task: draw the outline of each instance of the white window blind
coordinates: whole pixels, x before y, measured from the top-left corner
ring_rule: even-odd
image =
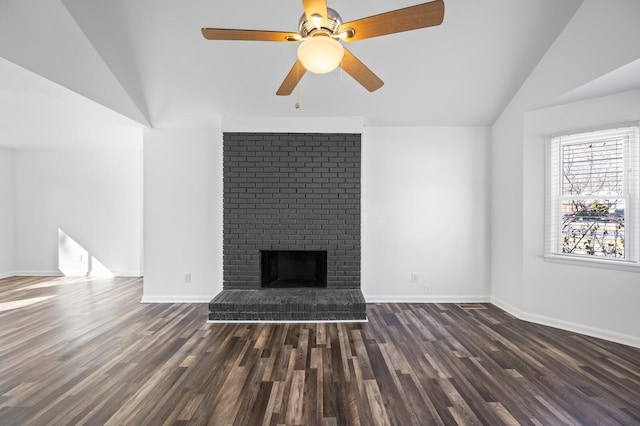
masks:
[[[601,262],[639,265],[640,238],[640,184],[639,131],[637,125],[551,137],[547,149],[547,167],[545,256],[550,257],[560,257]]]

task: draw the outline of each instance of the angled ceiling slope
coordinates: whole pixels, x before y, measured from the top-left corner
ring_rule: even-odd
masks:
[[[0,148],[20,150],[55,150],[78,149],[83,150],[106,149],[140,149],[144,126],[100,104],[0,57]]]
[[[114,58],[103,58],[97,49],[82,31],[61,1],[20,0],[0,2],[0,56],[22,67],[111,109],[141,124],[149,126],[150,122],[140,89],[136,87],[134,79],[125,77],[131,70],[122,64],[126,61],[111,61],[121,66],[110,69],[105,60]],[[112,53],[107,49],[106,54]]]
[[[371,94],[339,69],[323,75],[305,75],[291,97],[278,97],[274,94],[295,61],[297,47],[286,43],[222,41],[213,43],[204,39],[199,30],[204,27],[295,31],[304,7],[300,0],[284,0],[276,2],[195,0],[187,3],[167,0],[111,0],[122,9],[151,119],[155,127],[203,127],[215,122],[215,117],[329,117],[362,116],[367,126],[408,126],[491,125],[517,91],[580,5],[583,0],[484,0],[445,0],[445,15],[443,24],[437,27],[400,33],[349,44],[349,49],[386,83],[380,90]],[[328,6],[336,9],[345,21],[387,12],[390,4],[381,0],[329,1]],[[416,5],[422,0],[396,0],[393,9]],[[121,22],[113,22],[111,27],[118,29]],[[295,109],[299,93],[301,108]]]
[[[277,97],[273,94],[296,58],[296,47],[271,43],[207,42],[199,32],[202,27],[218,27],[295,30],[303,9],[301,0],[285,0],[277,2],[194,0],[186,3],[169,0],[49,0],[2,0],[0,4],[0,56],[144,125],[158,127],[208,127],[227,117],[363,117],[366,126],[408,126],[491,125],[511,99],[581,4],[583,0],[484,0],[445,0],[445,16],[442,26],[379,37],[350,45],[350,50],[386,83],[380,90],[371,94],[339,70],[323,75],[311,75],[302,80],[293,97],[300,95],[301,108],[295,109],[297,99]],[[382,0],[354,0],[343,2],[329,0],[329,7],[335,6],[346,21],[389,11],[389,3]],[[392,4],[394,9],[416,5],[422,0],[398,0]]]
[[[551,104],[551,106],[571,103],[607,95],[640,89],[640,58],[604,75],[592,81],[572,90],[557,98]]]

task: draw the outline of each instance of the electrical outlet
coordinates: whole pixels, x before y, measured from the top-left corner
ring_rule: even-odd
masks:
[[[186,283],[190,283],[191,281],[191,273],[186,273],[184,277],[184,282]]]
[[[424,287],[424,293],[426,294],[430,294],[432,290],[431,286],[429,284],[425,284]]]
[[[413,283],[417,283],[418,281],[418,275],[416,273],[412,273],[411,276],[411,282]]]

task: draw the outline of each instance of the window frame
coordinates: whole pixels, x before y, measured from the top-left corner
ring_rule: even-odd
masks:
[[[545,238],[544,257],[546,261],[602,268],[628,270],[640,273],[640,132],[638,122],[633,122],[587,130],[574,131],[547,137],[545,151]],[[562,203],[567,200],[588,199],[599,199],[624,199],[625,258],[621,258],[582,254],[562,253]],[[562,195],[564,165],[562,155],[564,146],[600,140],[609,137],[624,137],[623,148],[623,192],[619,196],[577,195]]]

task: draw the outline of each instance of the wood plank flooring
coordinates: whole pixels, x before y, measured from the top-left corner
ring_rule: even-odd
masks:
[[[481,305],[487,309],[463,309],[453,304],[376,304],[367,306],[368,324],[206,324],[207,304],[140,304],[142,279],[110,279],[21,277],[0,280],[0,425],[189,425],[397,425],[514,424],[537,425],[573,424],[640,425],[640,349],[629,347],[517,320],[492,305]]]

